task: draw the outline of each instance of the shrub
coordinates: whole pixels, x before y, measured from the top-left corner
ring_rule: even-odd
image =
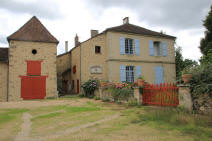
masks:
[[[114,88],[110,89],[112,90],[112,96],[114,100],[114,101],[123,100],[127,100],[127,102],[129,98],[133,96],[133,89],[129,88]]]
[[[200,94],[204,94],[207,93],[211,95],[212,97],[212,64],[208,64],[206,65],[202,65],[198,67],[196,67],[192,74],[192,78],[190,82],[190,86],[192,95],[192,98],[196,98],[199,97]]]
[[[109,102],[111,100],[107,97],[103,97],[102,100],[104,102]]]
[[[100,97],[99,96],[95,96],[94,99],[96,100],[100,100]]]
[[[138,105],[137,100],[138,99],[133,98],[129,99],[129,101],[127,102],[127,106],[137,106]]]
[[[81,93],[78,95],[80,98],[84,97],[84,95],[85,94]]]
[[[82,87],[84,91],[86,97],[93,97],[94,96],[94,92],[98,87],[98,85],[97,80],[90,80],[92,79],[89,80],[82,85]]]

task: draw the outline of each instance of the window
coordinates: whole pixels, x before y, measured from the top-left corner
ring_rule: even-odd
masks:
[[[161,56],[160,42],[158,41],[154,41],[154,56]]]
[[[73,68],[73,72],[75,75],[76,71],[76,65],[74,65]]]
[[[101,46],[95,46],[95,53],[97,54],[101,53]]]
[[[33,55],[37,54],[37,50],[35,49],[33,49],[32,52],[32,54],[35,54]]]
[[[132,66],[126,66],[126,82],[134,82],[134,67]]]
[[[128,54],[133,54],[133,39],[125,38],[125,53]]]

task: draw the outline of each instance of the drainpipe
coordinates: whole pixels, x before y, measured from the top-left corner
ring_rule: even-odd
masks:
[[[6,95],[6,100],[7,102],[9,101],[9,95],[8,95],[8,91],[9,91],[9,53],[8,53],[8,60],[7,59],[8,69],[7,69],[7,95]],[[9,51],[8,51],[9,52]]]
[[[81,43],[80,45],[80,93],[81,91]]]
[[[7,93],[6,100],[8,103],[9,99],[9,67],[10,53],[10,44],[9,42],[8,54],[8,58],[7,62],[8,66],[7,73]]]

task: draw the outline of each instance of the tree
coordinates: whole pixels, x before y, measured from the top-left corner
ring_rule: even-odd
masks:
[[[182,48],[181,47],[177,47],[175,51],[175,55],[176,69],[176,76],[178,80],[181,76],[181,72],[184,68],[184,63],[182,53]]]
[[[178,81],[181,77],[181,73],[185,68],[189,67],[189,68],[193,67],[198,66],[198,65],[197,61],[189,59],[185,59],[184,61],[182,54],[182,49],[181,47],[177,47],[175,51],[175,55],[176,69],[176,76]]]
[[[200,47],[199,47],[201,51],[201,52],[203,55],[203,57],[208,55],[209,50],[212,49],[212,4],[209,12],[208,15],[207,15],[205,20],[203,21],[203,25],[206,29],[205,33],[205,37],[201,39],[200,43]]]
[[[198,65],[197,61],[189,59],[185,59],[184,62],[184,68],[189,67],[191,67],[198,66]]]

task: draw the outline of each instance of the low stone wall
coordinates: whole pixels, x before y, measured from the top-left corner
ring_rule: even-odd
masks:
[[[179,106],[180,106],[191,112],[194,110],[199,114],[212,115],[212,99],[211,95],[207,94],[205,94],[201,95],[198,99],[192,99],[191,93],[190,90],[189,85],[180,84],[179,86],[178,84],[179,90]],[[112,101],[114,101],[112,96],[112,92],[107,89],[109,88],[106,88],[102,87],[104,88],[99,88],[99,89],[95,91],[95,95],[99,97],[102,99],[106,98]],[[141,105],[142,103],[142,95],[139,90],[139,87],[134,87],[134,91],[133,98],[135,98],[137,100],[137,104]]]
[[[201,114],[208,115],[212,116],[212,94],[201,94],[198,98],[194,98],[193,101],[193,108],[197,113]]]

